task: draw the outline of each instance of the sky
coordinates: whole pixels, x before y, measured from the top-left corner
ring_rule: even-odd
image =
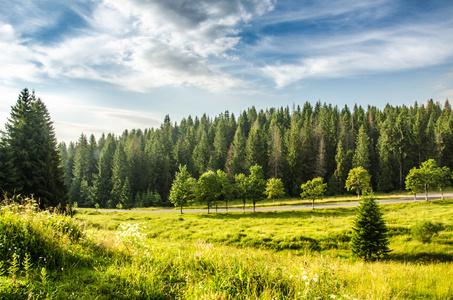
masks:
[[[408,106],[431,99],[442,102],[453,97],[453,0],[360,0],[83,0],[0,0],[0,125],[5,124],[21,90],[28,88],[44,101],[50,113],[58,140],[66,142],[76,141],[82,133],[99,137],[103,133],[121,134],[125,129],[159,127],[167,113],[173,123],[183,118],[208,115],[212,118],[227,110],[237,116],[252,105],[259,109],[300,105],[308,101],[313,104],[319,101],[338,106],[371,105],[382,109],[387,104]]]

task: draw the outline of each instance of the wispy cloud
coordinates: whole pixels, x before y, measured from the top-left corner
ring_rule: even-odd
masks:
[[[31,31],[35,34],[41,30],[45,31],[54,24],[33,15],[28,22],[32,31],[17,23],[14,28],[5,23],[0,30],[6,33],[0,40],[0,45],[4,46],[9,45],[7,52],[2,52],[0,57],[6,61],[11,57],[17,57],[13,62],[1,67],[0,80],[17,76],[25,80],[33,82],[45,76],[55,79],[76,78],[91,79],[113,83],[126,89],[143,92],[152,87],[170,85],[191,85],[215,91],[226,89],[238,85],[239,81],[226,74],[211,61],[211,56],[229,60],[228,50],[233,50],[239,41],[238,32],[239,25],[250,20],[253,16],[262,14],[272,9],[273,5],[270,0],[256,1],[231,1],[227,0],[209,1],[146,1],[106,0],[98,3],[88,11],[81,9],[77,6],[64,8],[71,10],[89,25],[67,35],[62,31],[60,40],[52,43],[36,41],[31,37],[24,38]],[[12,43],[6,39],[13,34],[24,41]],[[27,19],[27,12],[14,5],[22,15],[23,19]],[[27,2],[28,6],[33,6],[33,2]],[[11,70],[15,66],[17,70]]]
[[[433,25],[424,24],[405,26],[389,29],[377,29],[332,37],[319,37],[312,40],[301,40],[300,43],[290,42],[287,38],[280,40],[278,44],[289,44],[285,49],[287,54],[300,53],[299,58],[290,63],[280,62],[270,64],[261,68],[262,73],[274,80],[276,86],[280,88],[300,80],[308,78],[331,78],[346,77],[364,74],[399,71],[426,67],[442,63],[453,57],[453,24],[451,20]],[[271,51],[276,41],[267,41],[267,45],[260,50]]]

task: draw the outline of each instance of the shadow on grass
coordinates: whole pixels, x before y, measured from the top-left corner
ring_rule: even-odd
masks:
[[[433,253],[419,252],[421,253],[411,254],[390,254],[388,258],[389,261],[403,262],[424,263],[452,262],[453,260],[453,254],[437,253]]]
[[[334,209],[318,209],[312,210],[290,211],[268,211],[264,212],[260,211],[256,212],[248,212],[244,213],[240,212],[234,212],[226,213],[223,211],[216,213],[211,211],[211,214],[200,214],[198,217],[208,219],[218,219],[233,220],[246,218],[261,219],[285,219],[289,218],[306,219],[313,217],[347,217],[355,215],[355,208],[336,208]]]

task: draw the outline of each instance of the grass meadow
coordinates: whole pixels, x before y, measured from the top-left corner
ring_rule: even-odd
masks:
[[[389,231],[391,253],[387,259],[375,262],[365,262],[352,257],[349,248],[352,223],[356,208],[345,208],[245,213],[187,213],[182,215],[175,213],[104,212],[79,208],[73,218],[34,210],[32,202],[17,204],[4,204],[0,213],[0,298],[5,299],[453,299],[453,199],[381,205]],[[422,242],[414,236],[413,227],[424,220],[441,224],[440,231],[427,242]]]

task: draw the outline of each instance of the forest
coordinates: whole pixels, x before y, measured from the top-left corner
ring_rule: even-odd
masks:
[[[125,187],[132,197],[132,207],[170,206],[169,195],[174,178],[179,166],[186,166],[188,172],[196,179],[209,170],[222,170],[230,180],[237,174],[243,173],[247,175],[251,166],[258,165],[262,167],[266,178],[281,178],[288,196],[299,196],[301,184],[316,177],[322,177],[328,184],[327,193],[331,195],[346,193],[345,183],[350,169],[361,166],[371,175],[372,190],[386,192],[404,189],[406,177],[411,169],[430,159],[434,159],[438,165],[453,168],[453,156],[449,149],[453,149],[453,119],[448,99],[443,105],[430,99],[426,104],[415,103],[412,107],[387,105],[381,110],[373,106],[363,107],[355,105],[352,110],[347,106],[342,108],[319,102],[312,105],[309,101],[302,106],[271,108],[258,111],[254,106],[237,116],[226,111],[213,118],[206,115],[184,118],[179,122],[173,122],[168,114],[159,128],[125,130],[120,136],[105,133],[97,140],[82,133],[78,141],[59,145],[65,181],[69,191],[69,201],[81,207],[117,207]]]

